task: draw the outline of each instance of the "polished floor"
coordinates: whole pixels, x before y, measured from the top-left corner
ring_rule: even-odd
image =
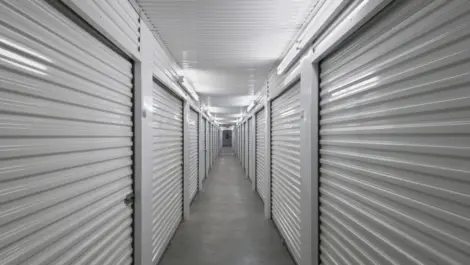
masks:
[[[294,265],[293,261],[282,242],[281,238],[271,221],[265,219],[263,212],[263,203],[257,194],[251,190],[251,183],[243,175],[243,170],[236,157],[232,154],[230,149],[223,149],[221,155],[217,160],[203,186],[203,191],[197,195],[191,207],[190,219],[182,223],[169,247],[161,260],[160,265]]]

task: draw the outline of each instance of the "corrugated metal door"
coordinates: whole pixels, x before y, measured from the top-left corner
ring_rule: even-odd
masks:
[[[254,154],[252,153],[254,145],[252,137],[253,132],[252,123],[252,119],[251,117],[248,121],[248,134],[247,132],[248,138],[248,154],[250,155]],[[250,160],[248,160],[248,171],[249,179],[252,181],[254,181],[254,177],[249,168],[250,162]]]
[[[157,263],[166,248],[172,236],[182,219],[183,207],[183,106],[183,102],[176,96],[158,83],[155,82],[153,92],[153,196],[152,200],[153,208],[153,229],[152,233],[153,247],[153,262]]]
[[[321,259],[324,264],[469,264],[470,258],[470,129],[470,95],[469,91],[470,63],[470,1],[411,1],[395,1],[350,39],[339,49],[321,63],[320,195]]]
[[[122,57],[87,31],[92,29],[76,25],[71,19],[77,17],[58,3],[59,11],[44,1],[0,1],[0,124],[0,265],[23,264],[132,264],[132,206],[126,206],[124,201],[127,195],[132,194],[133,165],[132,72],[132,62]]]
[[[198,157],[199,143],[198,131],[199,125],[198,123],[199,119],[199,114],[195,111],[191,109],[189,116],[189,170],[190,174],[189,179],[189,186],[190,202],[194,199],[198,189],[198,183],[199,161]]]
[[[265,116],[266,112],[264,108],[256,113],[256,165],[255,169],[256,179],[256,188],[258,193],[261,197],[264,202],[266,199],[266,189],[265,170],[264,166],[265,160],[265,145],[266,140],[265,136],[266,120]]]
[[[245,158],[245,162],[244,165],[245,171],[248,177],[249,167],[249,141],[248,126],[249,126],[247,122],[245,122],[244,127],[244,136],[245,140],[244,144],[245,150],[244,148],[245,155],[244,160]]]
[[[208,176],[209,166],[210,161],[209,160],[209,149],[208,130],[208,122],[204,117],[204,134],[205,132],[204,138],[204,142],[205,148],[204,146],[205,160],[205,172],[204,179]]]
[[[245,168],[245,143],[244,145],[245,138],[244,131],[245,125],[244,122],[241,126],[241,156],[242,166],[244,170]]]
[[[210,157],[209,164],[209,168],[212,168],[213,156],[213,145],[212,132],[213,130],[212,125],[213,124],[209,123],[209,132],[208,136],[209,142],[209,153]]]
[[[211,136],[212,142],[212,154],[213,154],[212,158],[212,162],[216,161],[215,160],[216,154],[216,141],[215,136],[216,132],[216,128],[213,124],[212,126],[212,132]]]
[[[277,98],[272,101],[271,118],[271,160],[272,188],[272,218],[285,240],[290,251],[297,262],[300,260],[300,185],[301,185],[300,172],[300,82],[298,82]]]
[[[238,139],[239,151],[239,158],[241,162],[242,160],[242,126],[240,125],[238,129],[238,137],[239,141]]]

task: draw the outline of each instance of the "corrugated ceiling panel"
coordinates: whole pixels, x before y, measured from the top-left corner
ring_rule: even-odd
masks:
[[[246,0],[221,1],[215,0],[161,0],[157,1],[149,0],[137,0],[146,15],[153,24],[155,30],[167,46],[178,62],[194,80],[197,91],[205,93],[232,93],[253,94],[264,85],[267,75],[296,35],[304,22],[317,4],[318,0],[293,1],[277,0],[260,0],[256,1]],[[233,82],[233,76],[237,76],[237,81]]]

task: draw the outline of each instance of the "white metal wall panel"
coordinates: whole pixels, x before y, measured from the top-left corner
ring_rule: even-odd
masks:
[[[134,54],[138,54],[139,48],[140,26],[140,19],[138,14],[129,2],[128,0],[89,0],[85,1],[81,0],[61,0],[85,18],[90,23],[106,36],[111,36],[121,45]]]
[[[265,119],[266,112],[265,107],[256,113],[256,164],[255,170],[256,178],[256,188],[258,193],[264,202],[266,199],[266,193],[267,183],[265,177],[265,154],[266,136],[265,132],[266,126],[266,117]]]
[[[166,248],[182,218],[183,210],[183,103],[180,99],[156,82],[154,82],[153,97],[153,194],[152,202],[153,208],[152,252],[153,256],[153,262],[156,264]]]
[[[250,155],[254,154],[252,153],[254,145],[251,135],[254,133],[252,126],[252,118],[249,118],[248,123],[248,154]],[[254,181],[254,176],[252,175],[250,170],[248,170],[249,179],[252,181]],[[250,165],[250,159],[248,162],[248,165]]]
[[[132,107],[132,63],[117,54],[70,19],[74,14],[61,12],[43,1],[0,1],[0,10],[0,138],[0,265],[19,264],[132,264],[132,208],[125,205],[124,200],[128,194],[132,194],[133,132]]]
[[[298,82],[277,98],[272,101],[271,110],[271,150],[272,198],[272,217],[285,240],[290,251],[297,262],[300,260],[300,185],[301,185],[300,172],[300,82]]]
[[[470,260],[470,141],[469,127],[470,117],[469,83],[470,71],[470,1],[410,1],[395,1],[337,50],[321,63],[320,193],[321,261],[325,264],[467,264]]]
[[[189,116],[189,164],[190,177],[189,178],[189,188],[190,200],[192,201],[197,193],[198,187],[199,158],[198,157],[199,143],[199,139],[198,135],[199,127],[198,120],[199,122],[199,114],[195,111],[191,109]]]

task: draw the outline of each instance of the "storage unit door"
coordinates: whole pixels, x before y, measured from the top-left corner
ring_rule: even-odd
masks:
[[[192,201],[195,196],[198,189],[198,175],[199,169],[198,165],[199,165],[198,153],[199,147],[198,142],[199,144],[198,130],[199,126],[198,121],[199,121],[199,117],[197,112],[191,109],[189,115],[189,174],[190,172],[189,181],[189,187],[190,201]]]
[[[212,129],[212,137],[213,149],[212,147],[213,155],[213,161],[215,161],[216,153],[216,136],[215,138],[216,132],[216,128],[213,124]]]
[[[205,160],[205,172],[204,179],[207,177],[208,173],[209,158],[208,153],[209,155],[208,148],[209,150],[208,132],[208,123],[206,119],[204,117],[203,122],[204,120],[204,134],[205,132],[204,138],[204,142],[205,148],[204,146]]]
[[[277,98],[272,101],[271,118],[271,151],[272,197],[272,218],[286,242],[289,249],[298,264],[300,257],[300,185],[301,185],[300,172],[300,82],[298,82]]]
[[[266,141],[265,136],[266,120],[265,116],[266,112],[264,108],[256,114],[256,165],[255,169],[256,179],[256,188],[258,193],[265,203],[266,197],[266,184],[267,184],[265,176],[265,147]]]
[[[245,148],[245,162],[244,167],[245,165],[245,171],[248,177],[249,161],[249,139],[248,128],[248,124],[249,123],[245,122],[244,133],[245,140],[244,144]]]
[[[70,18],[79,19],[58,3],[59,10],[44,1],[0,1],[0,124],[0,265],[23,264],[133,264],[132,229],[133,205],[126,206],[125,197],[133,193],[133,114],[132,62],[122,57],[82,27],[74,23]]]
[[[212,168],[213,156],[213,145],[212,132],[213,130],[212,125],[213,124],[209,123],[209,136],[208,134],[209,139],[210,147],[209,145],[210,161],[210,165],[209,163],[210,168]]]
[[[241,126],[241,155],[242,153],[241,157],[242,167],[244,170],[245,166],[245,154],[244,150],[245,148],[244,139],[245,141],[244,132],[244,122]]]
[[[470,264],[470,127],[470,78],[470,1],[424,1],[395,1],[321,63],[320,162],[320,191],[321,259],[323,264]]]
[[[153,220],[152,240],[153,262],[157,263],[182,219],[183,185],[183,102],[177,97],[159,84],[155,82],[153,90],[153,182],[152,206]]]
[[[254,154],[252,153],[254,145],[253,144],[253,139],[252,135],[254,132],[253,133],[252,123],[252,119],[251,117],[248,121],[248,151],[249,155],[250,155]],[[254,181],[254,177],[250,170],[248,169],[249,180]],[[250,159],[249,161],[248,159],[248,168],[251,163]]]

